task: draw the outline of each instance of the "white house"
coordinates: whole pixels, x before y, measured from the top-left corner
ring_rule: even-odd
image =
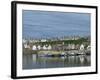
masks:
[[[37,50],[37,49],[36,45],[33,45],[32,48],[32,50]]]
[[[27,44],[24,44],[24,48],[27,48]]]
[[[39,51],[41,48],[41,46],[39,45],[37,47]]]
[[[24,48],[30,48],[30,46],[26,44],[24,44]]]
[[[84,45],[82,44],[81,43],[80,50],[84,50]]]
[[[47,48],[44,44],[43,49],[44,50],[48,49]]]
[[[91,50],[91,48],[89,44],[87,47],[87,50]]]
[[[68,49],[71,49],[71,44],[68,44]]]
[[[46,42],[47,40],[46,39],[42,39],[41,42]]]
[[[47,48],[49,50],[53,49],[52,48],[50,44]]]
[[[71,49],[75,49],[75,44],[72,44],[71,47]]]

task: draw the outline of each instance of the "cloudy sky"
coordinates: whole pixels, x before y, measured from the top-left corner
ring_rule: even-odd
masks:
[[[62,12],[46,11],[37,11],[31,10],[33,11],[27,10],[23,10],[22,16],[23,15],[22,19],[23,23],[22,22],[23,26],[23,38],[25,37],[40,38],[50,38],[55,37],[59,36],[57,37],[68,36],[74,36],[72,35],[83,36],[90,35],[90,14],[84,13],[74,13]]]

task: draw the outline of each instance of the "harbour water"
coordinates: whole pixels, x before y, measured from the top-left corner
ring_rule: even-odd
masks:
[[[56,68],[60,67],[58,68],[65,67],[79,67],[90,66],[91,64],[91,56],[89,55],[84,55],[70,56],[56,57],[39,57],[38,55],[38,58],[36,54],[23,54],[23,69],[34,69],[49,68]]]

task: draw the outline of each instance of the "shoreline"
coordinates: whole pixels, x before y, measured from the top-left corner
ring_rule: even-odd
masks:
[[[58,57],[63,56],[70,56],[83,55],[91,55],[91,51],[87,50],[68,50],[64,51],[50,50],[37,50],[35,51],[30,50],[26,51],[23,51],[23,54],[27,54],[25,55],[32,54],[36,54],[38,56],[44,56],[51,57],[49,56],[53,57],[57,57],[56,56]]]

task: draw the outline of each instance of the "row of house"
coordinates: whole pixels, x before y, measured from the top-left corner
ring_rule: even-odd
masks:
[[[32,48],[32,50],[51,50],[52,49],[51,45],[47,46],[46,45],[42,46],[38,45],[39,46],[33,45]]]
[[[80,36],[69,36],[71,37],[67,36],[63,36],[63,37],[58,38],[60,37],[56,37],[49,39],[45,38],[37,39],[23,39],[22,43],[23,42],[24,43],[29,42],[30,43],[43,42],[51,41],[64,40],[77,40],[81,38]],[[88,39],[89,40],[90,40],[89,36]],[[83,37],[86,38],[88,37]]]
[[[85,49],[85,45],[83,44],[80,45],[76,44],[78,45],[73,44],[63,45],[53,45],[53,46],[49,44],[50,45],[42,45],[44,46],[38,45],[33,45],[31,46],[27,44],[24,44],[23,46],[26,50],[26,48],[34,50],[74,50],[72,49],[80,50],[84,50]],[[91,50],[89,49],[91,48],[89,44],[87,47],[87,50]]]

